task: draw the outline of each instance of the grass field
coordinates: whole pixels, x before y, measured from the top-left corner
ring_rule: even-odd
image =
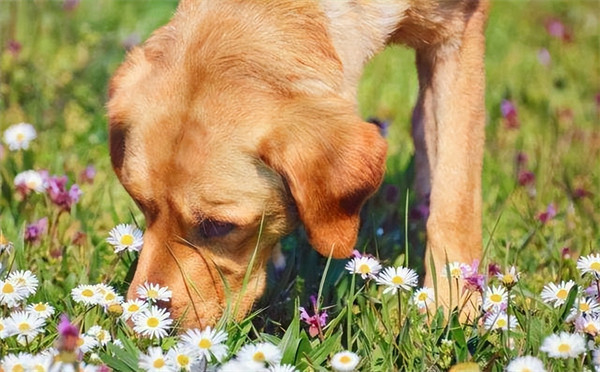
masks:
[[[327,261],[312,251],[301,230],[282,240],[288,267],[279,274],[269,267],[269,289],[251,315],[239,324],[225,318],[217,327],[228,334],[201,362],[199,351],[189,351],[195,370],[214,370],[225,364],[224,370],[266,370],[282,363],[303,371],[323,371],[338,367],[341,351],[348,350],[360,357],[356,371],[445,370],[458,363],[464,371],[502,371],[517,357],[534,356],[538,361],[520,360],[533,371],[538,362],[548,371],[600,371],[600,305],[598,301],[600,270],[600,254],[600,3],[596,1],[494,1],[487,31],[486,147],[483,180],[485,256],[476,273],[463,267],[462,274],[484,282],[478,288],[486,298],[494,290],[506,296],[497,310],[484,312],[473,324],[459,325],[454,314],[447,325],[441,312],[427,317],[410,298],[416,287],[388,294],[377,281],[350,274],[345,267],[349,260]],[[31,123],[37,134],[26,149],[12,150],[5,139],[0,150],[0,371],[14,371],[39,359],[43,370],[65,370],[69,367],[101,370],[107,366],[117,371],[180,370],[175,367],[144,367],[145,354],[156,359],[175,345],[184,346],[175,326],[168,327],[166,336],[145,336],[120,320],[119,311],[101,305],[86,305],[73,299],[71,290],[104,282],[103,293],[125,294],[128,269],[136,254],[131,252],[116,254],[106,239],[117,223],[145,226],[143,216],[118,182],[109,164],[105,103],[108,79],[125,56],[126,49],[146,39],[152,31],[169,19],[177,4],[173,1],[59,1],[0,1],[0,130],[6,138],[7,129],[20,122]],[[360,88],[360,107],[364,118],[373,117],[389,123],[388,172],[380,192],[365,206],[358,250],[375,255],[384,267],[406,264],[422,275],[423,216],[410,191],[413,174],[413,148],[410,136],[410,116],[418,91],[413,51],[394,46],[376,57],[367,67]],[[47,183],[37,191],[15,186],[15,177],[26,170],[47,171]],[[10,297],[6,289],[23,270],[30,270],[39,283]],[[23,318],[27,305],[42,303],[55,309],[49,317]],[[244,362],[251,344],[272,358],[263,363]],[[306,307],[308,317],[324,311],[329,315],[323,324],[312,318],[313,328],[299,317],[298,306]],[[494,270],[506,273],[513,264],[521,275],[517,285],[498,279]],[[58,327],[61,314],[66,314],[75,328]],[[69,341],[89,337],[80,352]],[[507,313],[508,324],[493,323]],[[560,294],[561,282],[574,281]],[[32,334],[18,327],[28,321]],[[564,342],[551,338],[565,331]],[[406,241],[410,246],[410,257],[404,256]],[[560,351],[560,344],[569,345],[571,351]],[[316,276],[315,266],[327,275]],[[318,298],[313,307],[310,296]]]

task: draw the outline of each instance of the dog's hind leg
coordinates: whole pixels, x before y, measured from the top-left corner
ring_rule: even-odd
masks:
[[[413,133],[415,140],[417,172],[416,184],[418,196],[423,197],[430,193],[430,213],[427,223],[426,277],[425,285],[434,287],[432,272],[436,272],[439,303],[450,309],[459,305],[457,287],[461,284],[443,276],[447,263],[457,261],[469,264],[481,257],[482,248],[481,195],[481,175],[483,158],[485,113],[484,108],[484,30],[487,12],[486,1],[472,2],[474,6],[464,18],[464,27],[455,37],[437,45],[423,45],[417,48],[417,60],[420,88],[420,93],[413,119]]]

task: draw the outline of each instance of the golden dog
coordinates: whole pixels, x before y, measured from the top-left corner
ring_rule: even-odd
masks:
[[[357,114],[355,93],[364,63],[388,44],[401,43],[416,49],[420,93],[412,124],[418,170],[416,188],[420,197],[430,196],[430,214],[427,224],[427,251],[439,273],[447,261],[470,262],[481,255],[481,174],[484,140],[484,30],[488,2],[484,0],[184,0],[169,23],[155,32],[144,45],[132,50],[111,81],[109,92],[110,150],[113,167],[124,187],[143,211],[147,225],[144,244],[128,297],[135,297],[135,288],[146,280],[168,286],[174,291],[170,306],[173,316],[183,316],[183,326],[203,326],[215,323],[225,312],[236,308],[238,318],[246,314],[265,287],[265,266],[279,239],[302,222],[313,247],[325,256],[348,257],[354,248],[362,203],[378,188],[383,177],[386,145],[376,126],[364,122]],[[445,278],[437,285],[441,302],[448,307],[449,291]],[[255,263],[246,289],[241,284],[254,253]],[[431,286],[432,276],[427,274],[426,284]]]

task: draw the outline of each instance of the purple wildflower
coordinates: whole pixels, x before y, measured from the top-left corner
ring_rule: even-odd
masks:
[[[561,257],[564,261],[565,260],[571,259],[572,255],[572,253],[570,247],[563,247],[561,250]]]
[[[57,326],[59,337],[58,344],[59,342],[58,348],[60,351],[73,352],[78,348],[77,344],[79,339],[79,328],[70,322],[69,317],[65,314],[60,315],[60,320]]]
[[[22,46],[18,41],[14,40],[10,40],[7,44],[7,49],[15,58],[19,54],[22,48]]]
[[[310,297],[311,303],[313,307],[314,315],[310,316],[304,307],[299,307],[300,315],[301,320],[309,325],[309,333],[311,337],[315,337],[320,333],[319,330],[326,325],[328,315],[326,311],[324,310],[319,313],[317,308],[316,297],[311,295]]]
[[[502,116],[505,120],[505,124],[508,129],[515,129],[519,128],[520,124],[516,107],[514,103],[510,100],[504,99],[501,103],[500,108]]]
[[[475,259],[471,265],[464,264],[460,266],[462,271],[464,282],[464,289],[467,290],[474,291],[483,292],[484,280],[484,275],[479,273],[478,274],[479,260]]]
[[[571,30],[566,27],[562,22],[562,21],[556,18],[551,18],[546,21],[545,26],[546,30],[550,36],[560,39],[565,42],[569,42],[572,41],[572,34]]]
[[[490,263],[488,266],[488,275],[494,277],[498,274],[502,272],[500,265],[496,263]]]
[[[592,193],[584,188],[580,187],[577,187],[573,192],[573,198],[576,199],[581,199],[586,198],[592,195]]]
[[[47,191],[51,201],[56,205],[60,207],[67,212],[70,211],[72,205],[78,202],[82,193],[78,185],[74,184],[67,190],[66,184],[68,180],[66,176],[50,176],[47,181]]]
[[[535,182],[535,174],[532,172],[523,170],[519,172],[518,177],[518,181],[519,185],[524,186],[533,185]]]
[[[546,223],[555,217],[557,212],[554,203],[550,203],[547,207],[546,211],[542,212],[538,214],[537,219],[544,224]]]
[[[79,178],[81,183],[85,183],[92,184],[94,181],[97,172],[96,171],[95,167],[93,165],[89,165],[80,173]]]
[[[24,238],[26,242],[34,244],[41,240],[42,235],[46,233],[48,226],[48,217],[43,217],[37,221],[27,226],[24,233]]]

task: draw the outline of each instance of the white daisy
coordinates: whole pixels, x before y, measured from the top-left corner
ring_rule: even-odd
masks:
[[[553,304],[555,308],[559,307],[564,304],[572,287],[575,285],[575,281],[570,280],[567,282],[562,281],[558,286],[553,283],[548,283],[543,289],[541,293],[542,300],[547,303]]]
[[[44,319],[33,313],[22,311],[15,311],[5,320],[9,335],[17,335],[19,340],[23,340],[28,342],[44,331],[45,319]]]
[[[501,309],[508,305],[508,294],[505,288],[500,286],[491,286],[486,289],[484,295],[483,308],[487,311],[494,309],[496,310]]]
[[[352,274],[360,274],[363,279],[366,279],[367,277],[374,278],[378,274],[381,269],[381,264],[375,259],[371,257],[364,256],[360,257],[356,257],[351,260],[346,264],[345,268]]]
[[[435,294],[433,289],[428,287],[424,287],[415,291],[415,292],[412,298],[412,302],[417,305],[418,309],[424,309],[435,301]]]
[[[30,370],[30,362],[32,358],[32,354],[21,352],[17,354],[9,354],[5,356],[0,365],[3,367],[3,371],[10,372],[15,371],[26,371]]]
[[[454,279],[459,279],[463,277],[463,271],[462,269],[465,264],[460,262],[451,262],[446,265],[446,266],[442,268],[442,276],[447,278],[450,273],[450,277]]]
[[[109,332],[98,325],[95,325],[90,328],[86,333],[96,339],[100,345],[105,345],[110,342],[112,338]]]
[[[575,321],[575,329],[580,332],[586,333],[592,336],[597,336],[600,332],[600,319],[598,316],[590,315],[583,315],[578,317]]]
[[[27,270],[22,270],[20,271],[15,271],[11,273],[8,277],[8,281],[10,281],[15,284],[16,287],[21,287],[29,295],[35,294],[39,283],[37,278],[31,271]]]
[[[587,298],[580,295],[575,301],[565,322],[571,322],[581,315],[589,315],[596,314],[600,313],[600,304],[596,299],[592,298]]]
[[[543,364],[541,360],[535,357],[531,356],[524,356],[516,358],[509,363],[506,368],[506,372],[546,372]]]
[[[581,272],[582,275],[589,273],[595,276],[596,279],[600,278],[600,254],[591,254],[587,256],[580,257],[577,262],[577,267]]]
[[[380,285],[384,285],[388,287],[383,292],[384,294],[388,293],[395,294],[400,288],[407,291],[410,290],[418,284],[418,276],[414,270],[400,266],[401,267],[389,267],[387,268],[375,278],[376,282]]]
[[[137,294],[139,298],[144,299],[151,302],[162,301],[169,301],[172,296],[172,291],[169,290],[168,287],[161,287],[157,284],[146,282],[142,285],[139,285],[137,289]]]
[[[47,318],[53,315],[55,311],[54,307],[49,304],[46,302],[39,302],[37,303],[29,304],[26,309],[29,313],[30,312],[37,314],[39,317],[46,318]]]
[[[515,266],[511,266],[506,272],[496,274],[496,277],[501,281],[503,285],[509,288],[511,288],[518,282],[520,278],[520,274],[517,270]]]
[[[20,287],[8,279],[5,281],[0,280],[0,303],[7,306],[11,308],[16,306],[27,297],[27,292],[24,287]]]
[[[486,318],[484,323],[484,327],[488,330],[508,330],[508,326],[512,330],[518,326],[518,322],[515,316],[508,315],[503,311],[496,311],[488,314]]]
[[[187,371],[193,371],[200,370],[200,359],[196,351],[190,347],[186,345],[176,345],[168,351],[167,356],[175,365],[178,371],[182,370]]]
[[[576,357],[586,351],[586,345],[585,340],[580,334],[573,334],[562,332],[559,335],[553,334],[545,338],[541,347],[540,350],[548,354],[549,357],[554,358],[561,358],[563,359]]]
[[[343,351],[337,353],[332,357],[331,361],[331,365],[334,370],[339,372],[354,371],[360,360],[360,357],[356,354],[350,351]]]
[[[247,344],[240,349],[237,355],[237,359],[242,362],[252,362],[265,365],[276,365],[280,363],[282,356],[281,350],[276,346],[267,342],[263,342],[256,344]]]
[[[30,367],[30,371],[37,372],[44,372],[49,371],[49,369],[51,365],[53,360],[51,356],[43,354],[38,354],[32,356],[29,363]]]
[[[44,179],[40,173],[34,170],[27,170],[16,175],[14,179],[14,183],[17,189],[24,193],[29,193],[30,191],[34,191],[38,193],[44,193],[45,189]]]
[[[98,291],[97,287],[94,285],[80,285],[71,290],[71,295],[74,301],[88,305],[97,305],[102,299],[101,295]]]
[[[77,341],[77,345],[79,349],[83,354],[87,353],[98,346],[99,346],[99,343],[95,336],[85,333],[87,334],[83,334],[79,335],[79,337]]]
[[[123,302],[123,296],[119,295],[113,287],[102,283],[95,285],[96,290],[99,295],[98,304],[107,307],[113,304]]]
[[[150,347],[147,354],[140,354],[138,361],[138,366],[143,370],[149,372],[159,372],[166,371],[170,372],[175,370],[175,367],[171,359],[165,355],[160,347]]]
[[[227,347],[224,343],[228,336],[226,332],[216,330],[208,326],[202,332],[198,329],[193,329],[187,330],[185,334],[181,338],[183,345],[195,349],[199,356],[208,360],[210,360],[213,356],[218,362],[227,355]]]
[[[123,312],[121,316],[122,320],[127,320],[134,315],[148,308],[149,304],[144,301],[139,299],[132,300],[128,300],[122,304]]]
[[[32,124],[26,123],[19,123],[11,126],[5,130],[4,135],[4,142],[8,145],[10,150],[13,151],[23,149],[28,149],[30,142],[38,136]]]
[[[113,245],[115,253],[118,253],[125,250],[136,252],[138,252],[142,249],[143,243],[143,232],[133,225],[127,224],[119,224],[109,232],[109,236],[106,240],[109,244]]]
[[[163,309],[159,308],[156,306],[151,306],[150,308],[142,311],[133,316],[132,319],[134,323],[134,329],[138,334],[152,338],[161,338],[167,336],[169,328],[174,321],[170,318],[170,313]]]

